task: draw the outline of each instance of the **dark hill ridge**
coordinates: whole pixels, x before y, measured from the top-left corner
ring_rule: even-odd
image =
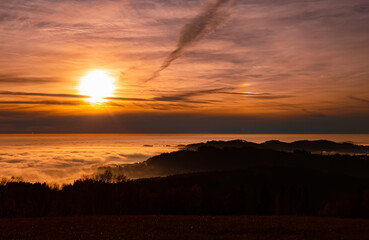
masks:
[[[230,147],[235,147],[239,148],[246,147],[251,147],[265,149],[270,149],[282,151],[289,151],[300,150],[317,153],[325,152],[328,153],[334,153],[357,154],[369,154],[369,146],[357,145],[348,142],[340,143],[332,142],[334,141],[322,140],[311,141],[305,140],[297,141],[289,143],[283,142],[276,140],[272,140],[259,144],[251,142],[240,140],[235,140],[231,141],[209,141],[205,143],[199,143],[186,145],[184,148],[185,149],[195,150],[202,146],[210,146],[219,148]]]
[[[228,142],[209,142],[205,144],[201,144],[192,150],[187,149],[163,154],[150,158],[145,162],[120,166],[106,167],[99,168],[101,171],[110,170],[114,174],[124,174],[130,178],[139,178],[165,176],[185,173],[219,171],[243,169],[253,167],[295,167],[328,173],[339,174],[356,177],[369,179],[369,156],[365,155],[352,156],[335,154],[335,155],[309,154],[309,152],[297,150],[291,152],[268,149],[264,149],[257,144],[240,141],[232,141]],[[303,145],[304,141],[294,142],[295,145]],[[272,144],[272,141],[264,144]],[[331,144],[327,141],[327,145]]]

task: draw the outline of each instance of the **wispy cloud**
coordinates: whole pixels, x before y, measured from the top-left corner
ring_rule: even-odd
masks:
[[[60,94],[46,93],[42,93],[24,92],[20,92],[4,91],[0,91],[0,95],[4,95],[21,96],[33,96],[50,97],[54,97],[71,98],[88,98],[89,96],[82,95],[76,94]]]
[[[229,93],[226,91],[233,90],[233,88],[218,88],[216,89],[211,89],[192,91],[180,92],[176,94],[159,96],[160,97],[154,97],[153,100],[158,101],[187,101],[192,97],[205,95],[219,93]]]
[[[225,88],[207,89],[206,90],[188,91],[180,92],[176,94],[159,96],[160,97],[155,97],[151,100],[158,101],[169,101],[167,102],[176,101],[182,101],[191,102],[190,99],[194,97],[201,96],[216,94],[238,95],[246,97],[249,97],[257,99],[266,99],[264,100],[273,99],[280,99],[292,97],[293,96],[287,95],[275,95],[271,93],[265,93],[245,92],[237,91],[237,89],[233,87],[223,87]]]
[[[151,81],[158,76],[160,72],[169,67],[172,62],[178,58],[184,53],[187,48],[199,41],[204,37],[213,31],[227,19],[229,14],[228,11],[230,6],[233,1],[231,0],[214,0],[202,9],[201,13],[193,19],[187,24],[182,28],[179,39],[177,44],[177,48],[173,51],[170,54],[164,61],[160,67],[147,81]]]
[[[50,101],[47,100],[43,101],[0,101],[0,105],[18,105],[18,104],[22,105],[26,104],[27,105],[87,105],[87,103],[83,101]]]
[[[361,97],[349,96],[351,97],[348,97],[352,99],[360,102],[369,104],[369,99],[359,98]]]
[[[117,97],[107,97],[103,99],[109,100],[113,100],[126,101],[150,101],[150,99],[137,98],[133,98]]]
[[[33,84],[37,83],[37,84],[54,82],[57,80],[55,78],[37,77],[22,77],[14,75],[4,74],[0,74],[0,84],[3,83],[12,83],[29,84]]]

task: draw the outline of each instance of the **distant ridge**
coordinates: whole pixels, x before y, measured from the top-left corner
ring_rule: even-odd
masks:
[[[334,153],[357,154],[369,154],[369,146],[357,145],[350,143],[346,142],[342,143],[337,143],[332,141],[324,140],[319,140],[313,141],[305,140],[297,141],[289,143],[283,142],[276,140],[272,140],[259,144],[242,140],[234,140],[230,141],[209,141],[205,143],[199,143],[186,145],[184,148],[185,149],[195,150],[202,146],[210,146],[219,148],[230,147],[252,147],[264,149],[269,149],[283,151],[288,151],[301,150],[316,153],[326,152],[327,153]]]
[[[322,172],[344,175],[362,178],[369,178],[368,170],[369,168],[369,156],[361,153],[367,152],[369,147],[355,145],[348,143],[336,143],[324,140],[318,141],[299,141],[291,143],[285,143],[277,141],[270,141],[260,144],[253,143],[240,140],[232,141],[211,141],[206,143],[192,144],[185,146],[183,150],[170,153],[160,154],[140,163],[114,166],[106,166],[99,168],[99,171],[109,170],[114,174],[123,174],[130,178],[141,178],[165,176],[188,173],[200,172],[223,171],[242,169],[253,167],[294,167],[314,170]],[[312,154],[309,152],[323,152],[321,151],[336,152],[345,150],[360,152],[362,155],[318,154]]]

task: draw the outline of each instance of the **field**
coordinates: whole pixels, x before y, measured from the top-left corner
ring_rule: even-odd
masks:
[[[44,239],[56,240],[81,239],[109,239],[113,240],[122,239],[128,240],[133,239],[141,240],[152,239],[174,239],[178,240],[191,239],[199,239],[203,240],[212,239],[256,239],[260,240],[267,239],[348,239],[369,239],[369,220],[356,219],[323,218],[317,217],[277,216],[87,216],[83,217],[61,217],[39,218],[0,218],[0,240],[21,239],[33,240]]]

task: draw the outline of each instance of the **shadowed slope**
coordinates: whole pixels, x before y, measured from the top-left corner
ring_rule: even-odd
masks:
[[[188,146],[186,150],[182,150],[153,157],[141,163],[111,167],[103,167],[99,170],[105,171],[107,169],[116,173],[123,173],[130,178],[136,178],[162,176],[185,173],[242,169],[257,166],[280,166],[306,168],[325,172],[341,174],[364,178],[369,178],[367,171],[369,168],[369,157],[365,155],[354,156],[337,154],[331,155],[311,154],[305,151],[295,149],[306,149],[310,150],[325,149],[343,149],[354,148],[361,149],[366,151],[367,147],[350,144],[339,144],[327,141],[318,141],[314,142],[304,141],[295,142],[290,144],[274,141],[270,141],[263,144],[258,144],[240,141],[218,142],[213,141],[203,144],[193,144]],[[287,151],[272,150],[268,148],[282,148]]]

